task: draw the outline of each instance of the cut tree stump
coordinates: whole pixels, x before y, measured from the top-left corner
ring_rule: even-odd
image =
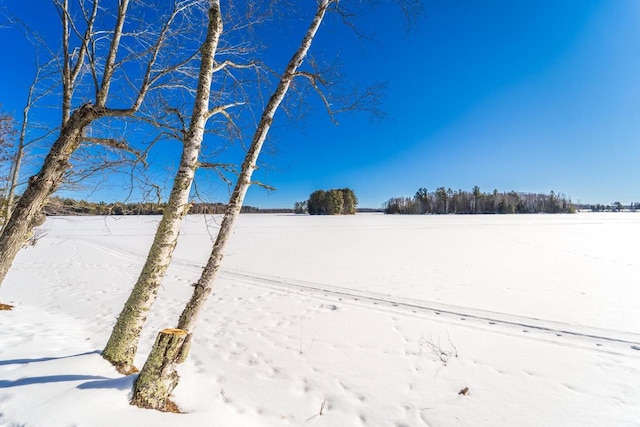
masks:
[[[131,404],[139,407],[153,409],[168,412],[179,412],[176,405],[168,399],[177,384],[179,377],[176,371],[176,365],[185,361],[189,351],[191,334],[181,329],[164,329],[158,335],[148,358],[135,382]]]

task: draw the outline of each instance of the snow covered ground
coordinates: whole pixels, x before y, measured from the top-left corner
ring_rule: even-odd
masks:
[[[131,407],[127,400],[135,376],[121,377],[99,354],[145,258],[159,217],[50,217],[41,229],[37,245],[21,252],[0,290],[0,302],[15,305],[13,311],[0,311],[0,426],[474,426],[640,426],[640,213],[588,214],[573,215],[453,216],[381,216],[318,217],[283,215],[242,215],[224,263],[224,268],[195,335],[189,360],[180,366],[181,379],[173,398],[185,414],[168,414]],[[173,326],[208,255],[219,218],[190,216],[185,221],[176,256],[143,337],[136,363],[141,366],[159,329]]]

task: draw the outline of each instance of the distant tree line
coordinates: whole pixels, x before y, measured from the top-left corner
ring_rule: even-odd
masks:
[[[420,188],[413,197],[395,197],[388,200],[384,205],[384,211],[388,214],[501,214],[526,213],[574,213],[576,209],[571,200],[561,194],[557,194],[553,191],[548,194],[514,192],[499,192],[495,190],[490,193],[483,192],[476,185],[470,192],[461,190],[455,191],[441,187],[430,193],[426,188]]]
[[[583,204],[577,205],[578,209],[583,210],[590,210],[594,212],[619,212],[625,210],[635,212],[640,210],[640,202],[632,202],[626,206],[621,203],[621,202],[617,201],[607,205],[601,204]]]
[[[312,193],[307,201],[294,203],[294,212],[299,214],[308,213],[312,215],[348,215],[355,214],[358,200],[353,190],[348,188],[343,189],[317,190]]]
[[[162,215],[166,207],[166,203],[142,202],[130,202],[126,203],[120,202],[106,203],[102,201],[98,202],[94,202],[83,200],[76,200],[71,198],[51,197],[43,209],[44,214],[48,216],[84,216],[121,215]],[[226,205],[222,203],[197,203],[193,202],[189,209],[188,214],[224,214],[226,209]],[[263,209],[256,207],[244,205],[241,211],[243,213],[292,213],[292,209]]]

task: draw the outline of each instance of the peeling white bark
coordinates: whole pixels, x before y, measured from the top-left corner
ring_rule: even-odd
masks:
[[[291,59],[274,93],[271,97],[263,113],[242,166],[239,177],[231,197],[209,259],[198,282],[194,286],[194,292],[180,318],[177,330],[184,331],[190,336],[198,317],[210,293],[224,254],[225,247],[233,230],[251,180],[261,150],[272,123],[274,116],[286,94],[298,68],[302,63],[312,43],[316,33],[332,0],[322,0],[319,4],[314,18],[299,47]],[[177,384],[178,378],[176,371],[177,365],[185,360],[189,349],[180,343],[180,358],[165,359],[161,370],[157,369],[154,360],[158,359],[158,355],[163,354],[167,345],[163,345],[159,335],[148,360],[139,376],[145,378],[145,387],[136,385],[133,392],[132,403],[141,406],[159,409],[164,408],[169,401],[169,392],[164,385],[168,383],[173,387]],[[155,391],[151,400],[143,396],[147,388]],[[160,394],[164,391],[165,395]]]
[[[103,357],[111,362],[122,374],[134,371],[133,363],[141,332],[171,260],[178,240],[180,225],[189,208],[188,200],[198,161],[206,123],[209,116],[209,102],[215,56],[223,26],[219,0],[211,0],[210,4],[207,36],[201,48],[201,62],[195,103],[188,132],[183,144],[183,149],[179,169],[175,178],[171,194],[144,266],[134,287],[115,325],[110,338],[103,352]]]
[[[272,123],[275,114],[283,100],[295,76],[297,70],[304,60],[310,48],[327,10],[333,0],[322,0],[318,4],[315,16],[297,50],[290,60],[275,91],[271,97],[264,111],[244,160],[238,180],[229,201],[218,235],[207,263],[199,280],[194,286],[194,292],[183,312],[178,323],[178,328],[191,332],[195,326],[198,316],[211,292],[212,286],[221,265],[226,245],[232,233],[247,191],[251,183],[251,178],[256,166],[258,158]]]

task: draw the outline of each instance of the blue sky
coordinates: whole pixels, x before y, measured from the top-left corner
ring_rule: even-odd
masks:
[[[640,201],[640,2],[633,0],[601,1],[591,0],[526,2],[509,0],[445,1],[425,1],[426,16],[407,34],[398,12],[384,6],[360,20],[362,28],[375,36],[373,41],[360,40],[332,23],[321,28],[313,51],[326,58],[338,57],[344,65],[343,74],[348,83],[386,82],[387,89],[382,108],[389,117],[376,123],[364,114],[352,113],[337,117],[340,125],[334,126],[322,109],[314,109],[302,124],[294,125],[281,114],[277,115],[272,141],[273,151],[262,158],[268,166],[258,171],[256,178],[278,189],[274,193],[252,187],[245,204],[263,207],[289,207],[317,189],[352,187],[360,199],[360,207],[379,207],[390,197],[413,194],[420,186],[433,190],[440,186],[469,190],[475,185],[487,191],[562,192],[580,203]],[[7,42],[16,35],[6,28],[0,32],[6,52],[0,72],[0,101],[5,111],[19,113],[25,97],[32,64],[27,45]],[[120,197],[117,187],[108,186],[91,196],[109,201]],[[289,54],[277,32],[269,42],[275,53],[286,59]],[[200,188],[218,189],[213,198],[223,200],[227,187],[210,180]],[[39,14],[36,24],[57,26],[56,15]],[[13,2],[0,0],[0,7],[13,10]],[[155,158],[164,158],[161,150]]]

